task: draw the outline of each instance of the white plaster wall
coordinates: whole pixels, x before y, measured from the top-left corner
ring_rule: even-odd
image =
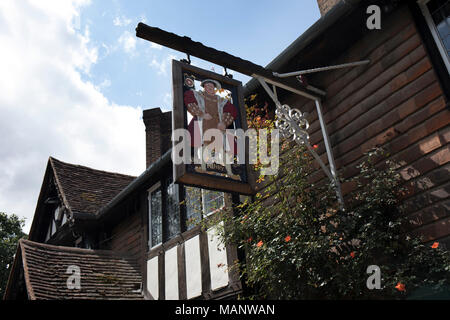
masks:
[[[174,247],[165,252],[165,300],[179,300],[178,272],[177,248],[177,247],[177,246]]]
[[[227,264],[227,254],[225,246],[221,242],[216,233],[217,232],[215,228],[211,228],[207,231],[208,245],[210,266],[211,284],[211,289],[216,290],[221,288],[227,286],[229,281],[228,277]]]
[[[147,289],[156,301],[159,297],[159,293],[158,272],[158,256],[156,256],[151,259],[147,261]]]
[[[185,242],[185,251],[186,273],[186,277],[187,299],[194,298],[200,296],[202,291],[201,265],[199,236],[195,236]]]

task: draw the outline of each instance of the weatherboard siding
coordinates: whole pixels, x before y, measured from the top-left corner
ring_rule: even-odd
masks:
[[[110,245],[110,249],[119,252],[125,252],[130,255],[135,256],[140,258],[143,255],[142,250],[142,243],[144,235],[143,231],[141,215],[139,213],[135,213],[129,216],[128,216],[113,229],[112,233],[112,237]]]
[[[342,178],[348,178],[354,176],[365,152],[376,146],[382,146],[389,151],[393,160],[397,160],[401,165],[399,170],[409,191],[404,200],[408,213],[415,221],[412,227],[412,233],[423,235],[425,241],[440,241],[450,247],[450,223],[449,204],[450,182],[449,165],[450,153],[448,143],[450,139],[450,112],[445,100],[442,89],[411,15],[408,10],[398,10],[393,15],[384,20],[382,29],[368,34],[335,60],[325,63],[331,65],[366,59],[371,59],[370,65],[318,73],[308,78],[310,83],[326,90],[327,94],[323,101],[323,112],[331,142],[336,163]],[[292,95],[282,102],[303,111],[308,112],[310,140],[311,144],[317,144],[319,156],[327,163],[325,148],[314,102]],[[324,173],[318,168],[311,180],[315,183],[325,178]],[[343,184],[342,189],[345,196],[355,187],[349,184]]]

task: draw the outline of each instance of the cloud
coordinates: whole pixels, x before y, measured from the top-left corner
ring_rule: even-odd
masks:
[[[116,26],[121,26],[119,27],[128,26],[132,21],[132,19],[129,19],[123,16],[121,17],[115,17],[113,21],[113,24]]]
[[[163,48],[162,45],[156,44],[158,43],[150,42],[151,44],[151,48],[157,49],[160,50]]]
[[[98,86],[98,90],[104,89],[110,87],[111,85],[112,84],[110,79],[107,78],[103,80]]]
[[[171,54],[167,55],[161,59],[157,59],[156,57],[153,57],[151,62],[149,64],[150,67],[156,69],[158,74],[161,75],[167,76],[168,72],[167,71],[172,60],[173,59],[178,60],[176,59],[180,59],[175,55]]]
[[[163,109],[170,109],[167,111],[170,111],[172,103],[173,103],[172,94],[172,92],[171,94],[170,92],[165,94],[163,99],[164,105]]]
[[[98,49],[91,43],[89,29],[77,28],[77,18],[83,6],[89,5],[88,1],[74,0],[46,1],[38,0],[30,1],[0,0],[0,7],[0,71],[0,181],[0,210],[27,218],[26,231],[30,227],[47,162],[49,156],[53,156],[63,161],[84,165],[99,169],[137,175],[145,169],[145,130],[141,119],[142,109],[130,106],[118,105],[108,100],[95,85],[83,79],[83,74],[88,74],[98,58]],[[126,43],[125,48],[133,49],[134,43]]]
[[[118,41],[123,50],[128,53],[134,54],[136,47],[136,37],[132,35],[129,31],[126,31],[122,33],[123,34],[119,37]]]

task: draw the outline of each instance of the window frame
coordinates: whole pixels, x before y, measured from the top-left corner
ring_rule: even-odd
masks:
[[[431,0],[418,0],[417,3],[424,17],[432,36],[438,50],[445,66],[446,66],[448,74],[450,75],[450,58],[447,53],[447,51],[439,35],[435,24],[427,5]]]

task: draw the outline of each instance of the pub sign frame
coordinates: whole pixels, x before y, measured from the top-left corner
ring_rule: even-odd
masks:
[[[172,129],[188,129],[189,125],[192,120],[188,121],[188,109],[185,103],[185,92],[192,90],[200,92],[199,88],[195,88],[195,84],[207,79],[219,82],[220,86],[231,94],[231,103],[236,109],[236,117],[227,129],[241,129],[245,132],[248,129],[245,108],[242,83],[234,79],[175,60],[172,60],[173,100],[172,123]],[[216,172],[208,166],[207,171],[200,170],[198,164],[189,163],[173,164],[173,175],[175,183],[207,189],[246,195],[253,195],[255,192],[255,174],[248,162],[248,157],[249,147],[246,140],[245,147],[245,164],[233,164],[232,175],[228,175],[224,167],[222,172]],[[172,140],[173,148],[174,152],[177,141]],[[214,168],[220,168],[217,164]]]

